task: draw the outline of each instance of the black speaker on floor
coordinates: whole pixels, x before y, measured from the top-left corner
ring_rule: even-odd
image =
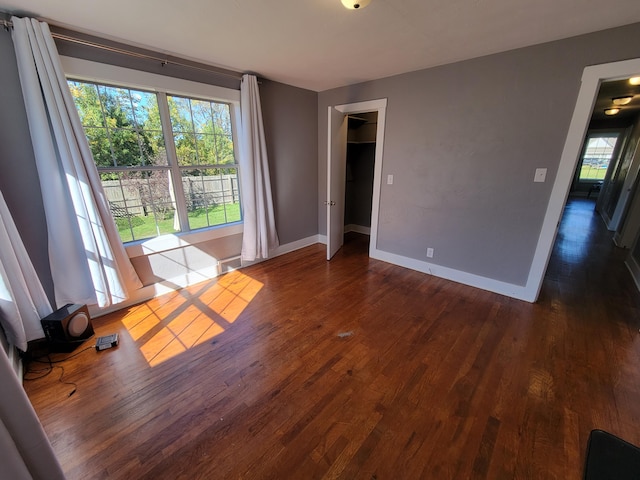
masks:
[[[53,350],[60,351],[71,351],[94,334],[88,309],[86,305],[74,304],[67,304],[41,320],[41,322],[45,335]]]

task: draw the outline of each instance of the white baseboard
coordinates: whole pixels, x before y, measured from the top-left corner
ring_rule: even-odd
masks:
[[[327,243],[320,240],[320,235],[314,235],[280,246],[273,251],[271,257],[275,257],[298,250],[317,243]]]
[[[612,224],[612,219],[608,216],[606,212],[602,211],[598,211],[606,226],[609,231],[614,231],[616,230],[616,226]]]
[[[441,278],[510,297],[529,302],[536,301],[530,295],[526,287],[507,283],[491,279],[466,272],[453,269],[395,254],[390,253],[375,249],[371,253],[371,257],[380,260]]]
[[[511,284],[453,269],[395,254],[376,249],[370,251],[370,257],[393,264],[456,282],[532,303],[536,300],[536,292],[532,292],[525,286]],[[326,235],[318,235],[318,242],[326,245]]]
[[[345,233],[353,232],[362,234],[366,235],[370,235],[371,231],[371,228],[369,227],[353,224],[348,224],[350,225],[345,225],[344,230]]]
[[[258,259],[254,261],[242,261],[242,267],[245,267],[260,263],[267,260],[307,247],[313,245],[317,243],[324,243],[320,241],[319,235],[314,235],[299,240],[282,245],[271,251],[269,259]]]
[[[375,249],[369,253],[372,258],[462,284],[529,302],[535,301],[526,287],[507,283],[465,272]],[[218,265],[183,276],[167,280],[150,285],[138,290],[125,302],[102,309],[93,306],[89,307],[91,316],[96,317],[149,300],[158,296],[178,290],[217,277],[220,273]],[[326,244],[326,235],[314,235],[278,247],[272,253],[270,259],[286,254],[317,243]],[[634,262],[638,277],[634,275],[634,279],[640,290],[640,267]],[[241,268],[260,263],[266,260],[258,260],[254,262],[243,262]],[[632,266],[627,264],[633,275]]]

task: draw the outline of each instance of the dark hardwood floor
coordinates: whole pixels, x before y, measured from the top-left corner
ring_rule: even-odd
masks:
[[[120,333],[120,346],[103,352],[85,351],[64,362],[64,381],[76,383],[77,387],[59,382],[60,370],[24,385],[69,479],[240,479],[512,479],[581,479],[588,433],[596,427],[640,445],[640,296],[622,262],[624,253],[615,247],[590,201],[573,199],[567,207],[539,302],[532,305],[367,258],[366,237],[352,236],[333,261],[326,263],[324,246],[316,245],[95,320],[96,335]]]

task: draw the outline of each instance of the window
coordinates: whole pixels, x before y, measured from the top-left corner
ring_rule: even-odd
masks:
[[[173,96],[167,96],[170,114],[173,138],[182,180],[182,186],[189,213],[189,226],[191,230],[207,226],[225,224],[241,220],[237,168],[234,152],[230,112],[229,105],[209,101]]]
[[[579,181],[600,181],[604,179],[616,145],[618,134],[589,134],[584,149],[579,176]]]
[[[128,242],[156,237],[164,234],[197,230],[241,221],[240,196],[238,185],[238,167],[234,150],[232,112],[229,104],[210,100],[70,79],[68,83],[78,111],[114,218],[122,241]]]

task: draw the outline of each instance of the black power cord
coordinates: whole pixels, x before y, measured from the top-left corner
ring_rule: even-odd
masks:
[[[56,360],[52,360],[49,353],[33,358],[28,361],[32,362],[41,363],[48,366],[40,369],[34,369],[29,365],[23,377],[23,381],[34,381],[45,377],[52,373],[56,369],[60,369],[60,375],[58,380],[61,384],[68,385],[73,387],[72,391],[67,395],[69,397],[76,393],[78,387],[75,382],[63,381],[65,371],[63,366],[53,364],[61,363],[79,355],[86,351],[94,349],[90,346],[62,359]],[[36,374],[36,376],[28,376],[31,374]],[[46,358],[46,361],[41,359]]]

